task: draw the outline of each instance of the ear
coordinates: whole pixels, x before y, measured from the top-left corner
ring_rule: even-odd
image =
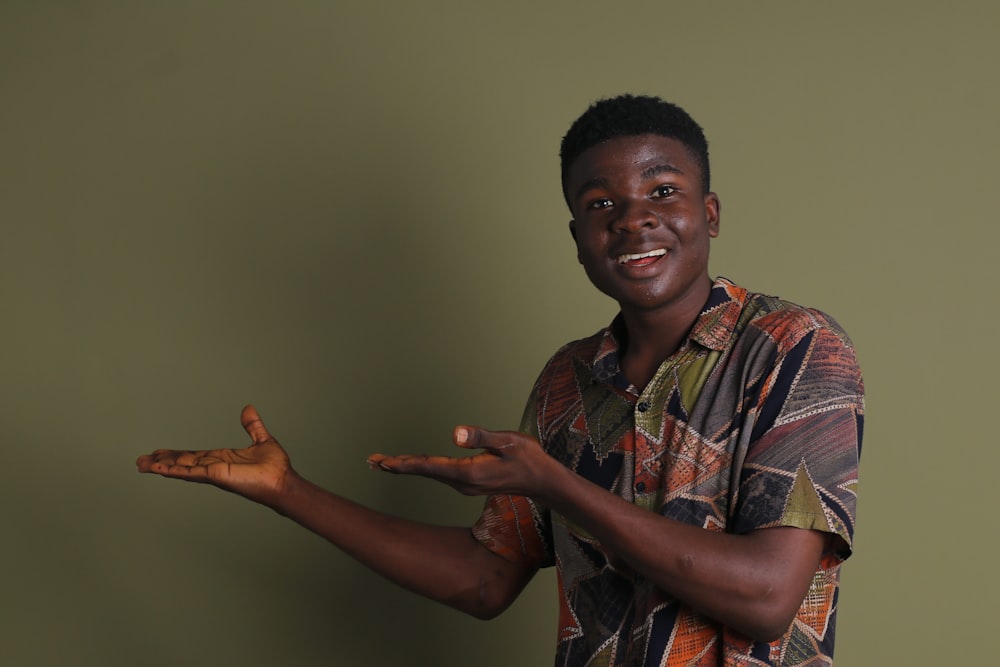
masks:
[[[714,239],[719,235],[721,211],[721,202],[716,193],[710,191],[705,197],[704,202],[706,214],[706,218],[708,225],[709,236]]]
[[[575,219],[571,219],[568,224],[569,230],[574,242],[577,246],[577,256],[578,262],[582,264],[583,262],[580,256],[579,249],[579,245],[577,241],[576,223]]]

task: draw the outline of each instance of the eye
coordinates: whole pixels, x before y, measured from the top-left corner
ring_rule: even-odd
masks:
[[[596,210],[605,209],[611,207],[614,203],[608,198],[600,198],[592,201],[588,204],[588,208]]]
[[[670,196],[678,190],[675,187],[670,185],[660,185],[655,188],[652,194],[652,196],[661,198]]]

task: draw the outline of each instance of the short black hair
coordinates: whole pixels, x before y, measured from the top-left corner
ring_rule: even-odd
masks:
[[[702,129],[687,112],[677,105],[653,96],[624,94],[595,102],[573,123],[561,142],[560,155],[563,193],[569,205],[569,198],[566,191],[568,172],[573,164],[587,149],[618,137],[654,134],[678,140],[685,145],[700,169],[703,191],[707,194],[710,190],[710,170],[707,140]]]

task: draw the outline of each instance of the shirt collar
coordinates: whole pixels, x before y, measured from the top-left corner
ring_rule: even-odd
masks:
[[[728,279],[719,277],[714,282],[708,298],[688,335],[689,340],[711,350],[722,351],[727,346],[737,325],[747,297],[747,290],[736,285]],[[619,370],[618,354],[621,342],[628,336],[620,312],[605,330],[592,364],[595,381],[611,382]]]
[[[689,335],[689,339],[711,350],[721,351],[726,348],[738,324],[747,296],[747,290],[736,285],[728,279],[720,277],[715,280],[709,297]]]

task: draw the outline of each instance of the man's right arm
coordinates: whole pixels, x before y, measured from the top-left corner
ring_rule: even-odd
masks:
[[[247,448],[194,451],[186,450],[161,450],[139,457],[136,463],[139,471],[195,482],[208,483],[267,506],[321,536],[374,571],[405,588],[480,618],[490,618],[502,612],[517,596],[534,574],[535,569],[512,563],[493,553],[475,539],[469,528],[435,526],[393,517],[368,508],[318,487],[302,477],[292,468],[285,450],[267,431],[255,409],[249,406],[241,414],[241,422],[253,441]]]
[[[402,519],[378,512],[331,493],[295,474],[290,479],[287,490],[271,508],[327,540],[372,570],[407,589],[482,619],[493,618],[509,606],[534,574],[535,570],[511,563],[490,551],[474,538],[469,528],[437,526]]]

